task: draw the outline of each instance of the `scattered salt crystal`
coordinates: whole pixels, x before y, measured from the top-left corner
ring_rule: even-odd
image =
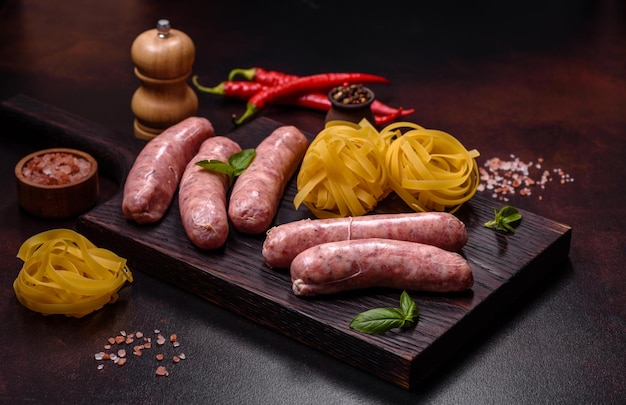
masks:
[[[156,374],[160,376],[168,376],[169,374],[167,370],[164,366],[158,366],[156,370]]]
[[[94,354],[94,359],[100,362],[110,360],[115,364],[122,367],[129,360],[127,356],[127,349],[118,347],[116,351],[111,352],[113,345],[129,344],[133,342],[135,338],[143,340],[143,344],[134,345],[132,352],[136,357],[141,357],[145,349],[151,349],[151,338],[146,336],[140,331],[129,333],[122,330],[117,336],[113,337],[107,338],[107,342],[104,346],[106,351],[102,351]],[[158,329],[154,329],[158,345],[165,345],[166,339]],[[170,334],[168,340],[172,343],[172,347],[179,347],[180,343],[176,334]],[[156,369],[156,375],[169,376],[169,372],[164,366],[161,366]],[[177,363],[185,358],[184,353],[172,355],[173,362]],[[155,355],[157,361],[163,360],[164,356],[163,352]],[[104,364],[100,363],[97,367],[99,370],[103,369]],[[168,350],[166,346],[165,350]]]
[[[518,194],[522,196],[530,196],[532,193],[530,188],[535,185],[539,185],[541,189],[545,189],[546,184],[553,181],[553,175],[559,176],[559,184],[565,184],[574,180],[565,172],[560,168],[555,168],[551,170],[541,168],[545,158],[539,157],[535,163],[532,161],[526,163],[522,161],[513,154],[509,154],[511,160],[504,161],[497,157],[489,158],[479,170],[480,181],[477,190],[480,191],[490,190],[492,198],[502,201],[509,201],[508,196]],[[529,169],[540,170],[540,174],[536,174],[537,179],[532,178]],[[538,198],[542,200],[543,196]]]

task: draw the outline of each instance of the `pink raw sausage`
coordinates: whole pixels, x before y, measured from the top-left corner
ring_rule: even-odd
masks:
[[[124,216],[141,224],[158,222],[164,215],[170,204],[178,186],[182,174],[189,160],[195,155],[203,141],[215,135],[212,124],[205,118],[199,117],[190,117],[170,127],[156,137],[149,141],[137,157],[129,173],[124,186],[122,208]]]
[[[204,160],[216,160],[227,162],[229,157],[242,150],[235,141],[223,136],[215,136],[204,141],[199,151],[189,162],[184,172],[180,182],[178,199],[179,203],[179,209],[184,229],[190,240],[197,246],[203,249],[215,249],[220,247],[226,242],[229,231],[229,226],[226,207],[226,196],[229,185],[228,175],[207,170],[195,163]]]
[[[271,228],[267,233],[262,252],[263,256],[270,267],[287,268],[296,255],[308,248],[326,242],[355,239],[378,238],[412,241],[437,246],[445,250],[456,251],[462,248],[467,242],[467,233],[464,223],[451,214],[440,212],[422,212],[420,213],[378,214],[356,217],[321,219],[306,219],[283,224]]]
[[[462,256],[455,252],[450,252],[434,246],[413,242],[374,238],[324,243],[308,249],[296,256],[290,267],[293,292],[299,296],[307,296],[338,293],[344,291],[377,287],[383,287],[407,290],[437,292],[460,292],[471,288],[473,284],[473,276],[470,266]]]
[[[255,158],[249,166],[237,179],[231,192],[228,212],[229,217],[236,229],[243,233],[254,234],[262,233],[268,229],[276,213],[287,183],[296,171],[304,156],[308,147],[308,141],[304,134],[295,127],[291,126],[282,126],[274,131],[257,146]]]

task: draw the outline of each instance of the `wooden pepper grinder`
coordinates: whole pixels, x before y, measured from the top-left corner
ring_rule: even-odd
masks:
[[[197,114],[198,100],[196,93],[187,85],[187,80],[192,71],[192,67],[195,57],[195,47],[193,42],[184,32],[171,28],[168,20],[162,19],[157,22],[157,28],[142,32],[134,41],[131,47],[131,57],[135,66],[134,72],[141,82],[141,86],[135,92],[131,101],[131,109],[136,118],[134,122],[134,133],[136,138],[149,140],[155,137],[164,130],[188,117]]]

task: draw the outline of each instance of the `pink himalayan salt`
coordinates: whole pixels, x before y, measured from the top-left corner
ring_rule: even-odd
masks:
[[[88,174],[91,168],[91,163],[84,158],[68,153],[56,152],[54,153],[48,153],[35,157],[27,162],[23,167],[22,172],[26,179],[34,183],[42,185],[64,185],[78,182],[84,179]]]

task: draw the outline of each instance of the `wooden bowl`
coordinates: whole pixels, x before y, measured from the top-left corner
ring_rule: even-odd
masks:
[[[15,167],[15,174],[17,181],[18,201],[23,210],[38,217],[47,218],[67,218],[79,215],[94,206],[97,200],[99,192],[98,169],[97,161],[90,155],[79,150],[64,148],[51,148],[32,153],[21,159]]]

